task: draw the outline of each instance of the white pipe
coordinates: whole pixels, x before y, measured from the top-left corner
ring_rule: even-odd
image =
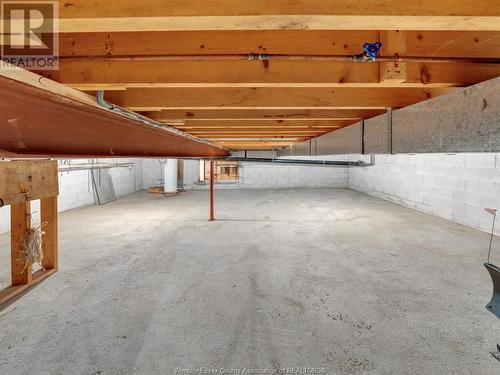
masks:
[[[178,188],[178,159],[168,159],[164,166],[164,193],[176,193]]]

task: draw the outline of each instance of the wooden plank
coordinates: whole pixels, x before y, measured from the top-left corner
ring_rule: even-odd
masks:
[[[269,141],[260,141],[256,140],[252,141],[214,141],[212,142],[218,144],[221,146],[229,149],[238,150],[269,150],[277,148],[286,147],[305,140],[307,139],[300,139],[293,141],[281,141],[277,140]]]
[[[187,120],[181,125],[175,125],[176,128],[189,129],[217,129],[222,128],[227,129],[270,128],[280,129],[307,128],[337,127],[352,124],[360,120],[357,119],[317,119],[313,120],[273,119],[261,119],[259,120]]]
[[[299,83],[305,83],[312,86],[318,84],[379,83],[378,64],[363,64],[347,62],[299,61],[187,61],[110,61],[85,59],[76,61],[61,61],[59,71],[39,72],[43,75],[58,82],[85,90],[94,90],[100,87],[107,89],[111,86],[117,88],[135,87],[172,86],[185,86],[179,84],[193,84],[198,83],[202,86],[209,84],[235,84],[240,85],[246,83],[256,84]]]
[[[408,82],[420,82],[426,84],[437,84],[441,82],[448,82],[460,80],[462,86],[468,86],[500,76],[500,65],[496,64],[466,64],[468,63],[457,64],[432,63],[432,59],[429,59],[429,62],[417,64],[408,64]]]
[[[290,131],[286,132],[274,131],[240,132],[227,132],[209,133],[197,132],[191,133],[200,138],[278,138],[307,137],[313,137],[319,134],[323,134],[329,132],[329,128],[321,131],[296,131],[298,132]]]
[[[328,133],[334,129],[330,130],[324,131],[323,132],[302,134],[275,134],[271,133],[267,134],[266,133],[244,134],[203,134],[197,135],[200,139],[204,139],[212,141],[223,140],[239,141],[242,140],[253,140],[251,139],[260,140],[264,139],[269,140],[293,140],[295,141],[299,138],[306,138],[306,139],[319,136]]]
[[[500,34],[497,32],[491,32],[479,31],[475,32],[453,31],[440,32],[424,31],[408,31],[408,54],[412,56],[451,57],[490,58],[498,58],[500,49]]]
[[[107,98],[110,102],[137,110],[147,110],[151,108],[163,108],[174,107],[178,108],[229,107],[328,107],[367,107],[396,108],[403,107],[450,92],[452,88],[430,88],[426,89],[406,88],[379,88],[373,89],[359,88],[233,88],[153,88],[149,89],[131,89],[124,91],[107,92]]]
[[[193,54],[245,54],[250,53],[291,54],[317,54],[346,55],[350,56],[361,53],[363,43],[367,41],[374,41],[378,39],[378,31],[318,31],[314,30],[234,31],[203,31],[142,32],[104,33],[66,33],[60,34],[60,57],[71,56],[93,56],[166,55]],[[289,44],[290,39],[295,42]]]
[[[22,203],[29,199],[31,200],[54,196],[58,196],[57,166],[57,162],[46,160],[34,161],[14,161],[0,162],[0,197],[4,205]]]
[[[208,31],[199,31],[96,33],[68,33],[60,34],[60,56],[85,56],[181,55],[186,54],[245,54],[250,53],[287,54],[340,55],[351,56],[361,53],[363,44],[379,40],[379,32],[370,30],[306,30]],[[408,55],[430,57],[470,57],[497,58],[500,47],[500,32],[482,31],[408,31]]]
[[[201,131],[214,132],[221,130],[229,130],[227,131],[236,130],[234,131],[243,130],[250,130],[255,131],[262,130],[266,131],[283,130],[316,130],[336,128],[339,128],[347,125],[332,125],[310,126],[305,125],[301,126],[240,126],[211,126],[207,127],[203,126],[175,126],[176,128],[189,132]],[[352,121],[353,124],[358,121]]]
[[[42,281],[57,271],[56,269],[46,270],[47,271],[40,270],[32,274],[32,279],[30,284],[12,285],[0,291],[0,305],[11,299]]]
[[[408,37],[406,31],[395,30],[393,31],[380,31],[380,40],[383,44],[380,54],[382,56],[393,56],[398,57],[403,56],[407,56],[408,43],[407,42]],[[407,81],[408,77],[407,71],[408,69],[408,63],[404,62],[382,62],[380,65],[380,82],[401,83]]]
[[[419,63],[377,63],[365,64],[349,62],[297,61],[209,61],[109,61],[88,59],[86,60],[61,62],[59,71],[38,72],[48,78],[80,90],[89,91],[102,90],[124,90],[128,88],[183,88],[254,87],[353,87],[357,88],[386,87],[402,87],[401,83],[407,81],[409,68],[412,75],[403,86],[419,88],[423,85],[452,86],[462,86],[480,82],[484,77],[493,78],[500,74],[500,65],[490,64],[434,63],[429,59],[435,70],[432,75],[432,79],[424,84],[419,78]],[[403,49],[399,49],[402,57],[405,53]]]
[[[22,252],[23,250],[23,239],[25,234],[31,225],[31,213],[30,208],[31,206],[29,201],[25,201],[19,203],[11,204],[11,278],[13,286],[28,284],[32,282],[32,264],[26,264],[23,260]]]
[[[58,204],[57,196],[40,199],[41,215],[41,224],[42,222],[44,232],[42,246],[44,256],[42,264],[46,271],[52,269],[57,270],[58,266],[58,212],[57,208]]]
[[[73,0],[69,3],[61,1],[60,8],[60,18],[88,18],[99,17],[103,18],[120,17],[191,16],[237,16],[266,14],[271,15],[345,15],[388,16],[392,15],[409,16],[422,16],[426,15],[441,16],[469,16],[473,17],[491,15],[500,15],[500,2],[496,0],[483,1],[479,0],[462,1],[450,0],[442,0],[438,2],[431,0],[422,0],[411,2],[403,2],[396,0],[387,0],[380,2],[369,0],[335,0],[331,1],[317,0],[275,0],[271,2],[267,0],[212,0],[196,1],[174,0],[165,1],[149,0],[102,0],[89,2],[88,0]]]
[[[119,32],[190,31],[213,30],[280,30],[284,29],[305,30],[406,30],[461,31],[500,31],[500,24],[498,15],[492,16],[428,16],[354,15],[254,15],[252,16],[213,16],[193,17],[189,16],[171,17],[152,17],[74,18],[60,19],[60,32],[65,33],[90,32]]]
[[[353,119],[374,117],[383,113],[385,113],[385,109],[341,109],[333,108],[329,109],[313,108],[315,109],[299,107],[290,109],[290,108],[271,109],[265,108],[253,108],[228,108],[206,109],[173,109],[169,108],[156,112],[148,112],[144,114],[151,118],[165,122],[187,120],[198,120],[202,121],[209,120],[226,120],[241,119],[245,120],[264,119],[297,119],[301,120],[322,119],[351,118]]]

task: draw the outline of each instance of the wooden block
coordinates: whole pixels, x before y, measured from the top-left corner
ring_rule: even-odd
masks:
[[[148,193],[157,194],[164,194],[164,188],[162,187],[151,187],[148,189]]]
[[[22,244],[23,238],[26,232],[30,227],[30,208],[31,206],[29,201],[11,205],[11,277],[13,286],[28,284],[32,282],[32,265],[30,264],[26,265],[22,258],[20,251],[22,248]]]
[[[40,202],[41,206],[41,223],[44,225],[42,229],[45,233],[42,238],[43,259],[42,264],[44,269],[49,270],[53,269],[57,270],[58,266],[58,224],[57,197],[42,198]]]
[[[381,55],[394,56],[406,56],[408,47],[407,45],[408,35],[406,31],[380,31],[380,39],[384,45],[382,46]],[[404,62],[382,62],[380,65],[380,81],[390,83],[401,83],[407,81],[408,77],[408,65]]]
[[[48,160],[32,161],[12,161],[0,162],[0,206],[25,202],[25,201],[57,196],[58,194],[58,185],[57,162]]]

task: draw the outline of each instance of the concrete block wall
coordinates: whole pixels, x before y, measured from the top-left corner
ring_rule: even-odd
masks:
[[[94,197],[91,178],[88,170],[81,171],[59,172],[59,187],[60,193],[58,199],[58,208],[59,212],[66,211],[75,208],[94,204]],[[134,168],[131,170],[127,168],[114,168],[110,170],[117,196],[120,197],[142,189],[142,167],[141,160],[135,159],[101,159],[97,161],[102,164],[110,163],[136,163]],[[0,208],[0,233],[10,231],[10,206]],[[39,201],[32,201],[33,223],[39,222]],[[88,159],[81,159],[77,160],[71,160],[69,164],[86,164],[92,161]],[[60,161],[60,164],[66,163],[69,161]]]
[[[239,162],[239,182],[221,182],[217,183],[216,189],[241,189],[264,188],[321,187],[332,187],[347,188],[347,167],[331,167],[299,165],[286,165],[266,163],[253,163]],[[166,159],[142,159],[143,189],[162,184],[162,162]],[[199,183],[199,160],[184,160],[184,189],[208,189],[208,183]],[[246,157],[269,158],[273,156],[272,152],[248,151]],[[346,160],[346,156],[325,157],[326,160]],[[237,153],[232,156],[244,157],[244,153]],[[300,159],[318,159],[318,157],[304,157]]]
[[[475,153],[441,154],[415,154],[375,155],[375,166],[362,168],[352,167],[348,169],[348,184],[349,188],[400,204],[462,224],[486,231],[491,231],[492,216],[484,211],[484,208],[500,208],[500,153]],[[349,159],[354,160],[364,159],[368,161],[368,157],[360,155],[351,155]],[[500,225],[497,225],[496,234],[500,235]]]
[[[239,180],[237,183],[231,182],[223,182],[217,183],[216,189],[244,189],[267,188],[294,188],[298,187],[311,188],[329,187],[336,188],[347,188],[347,167],[333,167],[302,165],[294,165],[263,163],[257,163],[239,162]],[[208,188],[207,184],[200,184],[198,174],[199,162],[195,160],[186,160],[184,163],[184,187],[187,189],[204,189]],[[248,152],[247,157],[272,157],[272,154],[264,152]],[[325,157],[326,160],[346,160],[346,156],[334,156],[332,157]],[[316,157],[311,157],[301,156],[300,159],[319,159]],[[290,158],[299,158],[297,157],[287,157]]]
[[[157,186],[161,186],[163,183],[163,166],[166,160],[167,159],[141,159],[142,167],[142,179],[141,183],[142,185],[142,189],[147,189],[151,187]]]

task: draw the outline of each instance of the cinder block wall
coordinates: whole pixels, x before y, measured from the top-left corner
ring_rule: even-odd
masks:
[[[94,198],[92,184],[89,171],[81,171],[59,172],[59,185],[60,193],[58,199],[58,206],[59,212],[61,212],[75,208],[94,204]],[[102,164],[123,163],[136,163],[135,167],[131,170],[127,168],[114,168],[110,170],[117,196],[120,197],[142,189],[142,165],[140,159],[103,159],[98,162]],[[0,233],[10,231],[10,206],[0,208]],[[39,222],[39,201],[33,201],[31,209],[33,213],[33,223]],[[70,160],[71,164],[85,164],[91,161],[87,159],[81,159],[77,160]],[[64,163],[66,161],[61,161],[60,164]]]
[[[293,165],[265,163],[239,162],[239,180],[237,183],[231,182],[221,182],[216,185],[216,189],[246,189],[269,188],[294,188],[298,187],[311,188],[323,188],[327,187],[336,188],[347,188],[348,184],[346,167],[331,167],[308,165]],[[186,160],[184,163],[184,184],[186,189],[204,189],[208,188],[206,184],[199,184],[198,168],[200,162],[193,160]],[[266,153],[255,153],[248,153],[247,157],[272,157],[272,154]],[[346,156],[324,157],[328,160],[346,160]],[[299,157],[302,159],[318,159],[318,157]]]
[[[349,188],[378,197],[469,226],[486,231],[491,231],[492,216],[484,211],[484,208],[500,208],[500,153],[463,153],[459,154],[419,154],[375,155],[375,166],[363,168],[352,167],[348,169],[348,184]],[[350,160],[368,159],[364,155],[350,155]],[[500,225],[497,225],[496,234],[500,235]]]
[[[314,188],[326,187],[339,188],[347,188],[347,169],[342,167],[301,166],[272,164],[266,163],[248,163],[244,162],[239,164],[239,181],[236,183],[231,182],[225,183],[226,182],[217,183],[216,189],[244,189],[267,188],[291,188],[295,187]],[[198,182],[198,164],[194,161],[187,161],[185,164],[185,189],[207,189],[206,184],[201,186]]]

